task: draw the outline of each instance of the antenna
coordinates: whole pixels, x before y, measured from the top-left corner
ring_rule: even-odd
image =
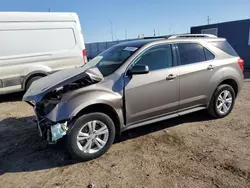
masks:
[[[125,30],[125,38],[127,41],[127,30]]]
[[[111,32],[112,42],[114,38],[113,33],[113,24],[111,20],[109,20],[110,25],[111,29]]]
[[[210,21],[211,19],[208,15],[207,20],[208,26],[210,23]]]

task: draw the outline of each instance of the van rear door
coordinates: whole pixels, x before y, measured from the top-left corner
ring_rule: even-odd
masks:
[[[76,21],[76,31],[78,38],[77,36],[77,41],[78,45],[80,48],[82,52],[83,59],[85,64],[87,63],[87,52],[85,46],[84,40],[83,33],[79,19],[77,15],[78,14],[73,14],[74,18]]]

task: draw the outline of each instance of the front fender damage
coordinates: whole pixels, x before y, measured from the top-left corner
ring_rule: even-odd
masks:
[[[92,68],[80,72],[77,69],[78,74],[75,74],[75,71],[73,71],[71,76],[69,72],[65,75],[64,71],[47,76],[46,79],[40,79],[32,85],[24,95],[23,100],[30,104],[34,109],[36,116],[38,129],[42,137],[46,139],[50,143],[56,143],[60,139],[66,135],[69,128],[72,123],[73,123],[72,118],[65,115],[63,118],[57,116],[58,109],[62,110],[65,106],[63,105],[66,103],[61,103],[61,100],[66,93],[97,83],[103,80],[103,76],[97,68]]]

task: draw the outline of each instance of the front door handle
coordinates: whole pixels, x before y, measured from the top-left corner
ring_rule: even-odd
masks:
[[[172,80],[176,78],[178,76],[171,74],[169,74],[166,79],[167,80]]]
[[[213,70],[214,68],[214,66],[213,65],[209,65],[207,68],[207,70]]]

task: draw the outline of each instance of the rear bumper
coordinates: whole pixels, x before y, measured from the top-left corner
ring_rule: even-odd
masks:
[[[241,78],[238,83],[238,93],[243,89],[244,83],[244,75],[242,72]]]

